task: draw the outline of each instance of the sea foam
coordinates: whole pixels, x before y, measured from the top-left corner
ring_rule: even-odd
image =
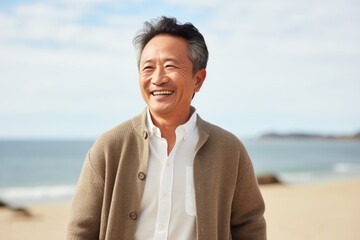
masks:
[[[22,205],[38,203],[48,202],[70,200],[75,190],[75,185],[57,185],[55,186],[46,186],[24,187],[18,187],[6,188],[0,189],[0,199],[12,205]]]

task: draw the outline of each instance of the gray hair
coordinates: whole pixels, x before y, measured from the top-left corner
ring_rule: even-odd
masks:
[[[188,55],[193,65],[193,72],[194,74],[201,69],[206,69],[209,53],[203,36],[193,24],[189,23],[182,24],[178,23],[177,18],[171,18],[162,16],[162,17],[145,22],[143,28],[138,31],[133,41],[133,43],[137,52],[137,60],[138,68],[140,65],[140,58],[144,48],[149,41],[153,38],[158,35],[163,34],[174,36],[181,37],[188,41],[189,46]]]

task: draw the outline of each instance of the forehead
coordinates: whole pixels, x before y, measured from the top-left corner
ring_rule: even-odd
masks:
[[[141,55],[141,60],[147,60],[148,58],[165,57],[170,57],[168,56],[179,58],[187,57],[188,51],[188,42],[184,38],[175,36],[167,35],[158,35],[154,37],[145,45]]]

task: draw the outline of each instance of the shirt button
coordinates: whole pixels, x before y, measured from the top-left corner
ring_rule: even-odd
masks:
[[[135,220],[137,219],[137,213],[135,212],[130,212],[129,215],[130,219]]]
[[[164,230],[166,228],[166,224],[162,223],[159,224],[159,229],[162,230]]]
[[[145,180],[146,176],[147,175],[143,172],[139,172],[138,175],[138,179],[141,180]]]
[[[148,134],[147,131],[143,131],[143,135],[144,139],[147,139],[148,138]]]

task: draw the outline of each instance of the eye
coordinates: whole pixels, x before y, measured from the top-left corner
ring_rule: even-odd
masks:
[[[149,71],[153,70],[153,67],[150,65],[145,65],[142,69],[142,71]]]
[[[175,66],[171,64],[169,64],[165,65],[165,68],[168,69],[172,69],[177,68]]]

